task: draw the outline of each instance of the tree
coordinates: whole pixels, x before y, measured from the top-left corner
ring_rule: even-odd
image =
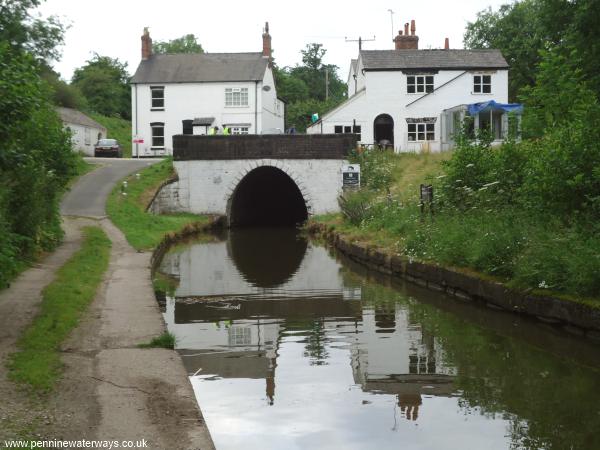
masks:
[[[326,51],[320,43],[306,44],[305,49],[301,50],[302,60],[302,65],[280,68],[274,65],[274,74],[279,96],[286,101],[286,127],[294,126],[298,131],[303,132],[309,124],[313,113],[323,114],[335,107],[345,99],[347,90],[346,85],[339,78],[337,74],[337,66],[324,64],[323,61]],[[328,82],[328,99],[326,93],[326,78]]]
[[[158,54],[189,53],[205,53],[194,34],[188,34],[178,38],[167,41],[158,41],[153,44],[153,51]]]
[[[539,8],[536,0],[525,0],[518,3],[503,5],[495,12],[490,8],[478,13],[476,21],[468,23],[464,38],[465,47],[470,49],[489,48],[500,49],[510,66],[509,73],[509,100],[515,101],[522,87],[534,85],[535,79],[536,67],[539,62],[539,52],[543,47],[546,41],[546,34],[539,18]]]
[[[467,48],[496,48],[500,49],[510,65],[509,78],[509,96],[511,100],[518,99],[523,88],[530,87],[535,84],[543,52],[551,48],[565,56],[569,55],[572,50],[576,50],[579,57],[583,80],[589,83],[592,90],[600,97],[600,24],[600,0],[524,0],[519,2],[503,5],[496,12],[489,9],[480,12],[474,22],[468,24],[464,37],[464,43]]]
[[[324,65],[323,61],[326,51],[321,44],[316,43],[306,44],[305,50],[301,50],[303,65],[298,65],[290,70],[290,75],[304,82],[308,88],[308,98],[323,101],[326,99],[326,78],[328,82],[328,92],[329,98],[339,103],[344,99],[347,89],[345,84],[339,78],[337,74],[338,67],[334,65]]]
[[[62,29],[55,20],[32,19],[29,10],[39,5],[39,1],[1,1],[0,6],[0,118],[0,223],[0,287],[4,286],[16,274],[16,269],[40,250],[50,250],[61,238],[59,207],[60,195],[75,171],[76,157],[71,149],[70,136],[63,129],[63,125],[56,113],[48,84],[40,76],[44,60],[58,56],[57,46],[62,42]]]
[[[277,95],[289,104],[309,99],[309,94],[308,87],[304,81],[291,75],[288,68],[279,69],[276,65],[273,68],[277,89]]]
[[[107,116],[119,116],[130,120],[131,114],[130,106],[131,98],[129,84],[129,75],[127,71],[127,63],[122,63],[117,59],[95,54],[91,60],[87,61],[85,65],[75,70],[72,80],[72,85],[79,89],[86,99],[91,110]]]
[[[25,51],[39,61],[57,59],[60,54],[58,48],[63,42],[63,36],[65,28],[56,17],[50,17],[46,19],[35,18],[31,15],[30,10],[39,6],[43,2],[40,0],[0,0],[0,41],[5,43],[14,50]]]
[[[59,106],[81,110],[87,109],[87,101],[77,87],[69,84],[60,78],[60,75],[49,66],[42,62],[40,69],[40,76],[48,85],[51,91],[53,103]]]

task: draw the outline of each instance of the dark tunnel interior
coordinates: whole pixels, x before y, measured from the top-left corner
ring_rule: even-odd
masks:
[[[292,179],[283,171],[274,167],[260,167],[253,170],[242,179],[234,192],[231,202],[229,213],[230,227],[275,226],[294,226],[305,221],[308,217],[306,205],[300,190]]]

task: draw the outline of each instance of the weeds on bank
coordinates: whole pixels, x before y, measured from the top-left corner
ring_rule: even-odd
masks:
[[[166,332],[161,335],[152,339],[149,343],[143,343],[138,345],[139,348],[159,348],[174,349],[176,344],[176,336],[169,332]]]
[[[491,148],[489,137],[482,135],[473,141],[466,136],[459,138],[457,149],[444,158],[432,159],[430,155],[400,155],[379,151],[366,152],[355,157],[353,162],[361,162],[363,188],[359,191],[346,194],[340,202],[343,220],[330,216],[316,219],[334,226],[353,238],[386,248],[392,252],[414,258],[472,270],[506,281],[515,287],[539,291],[567,294],[567,298],[599,306],[600,286],[600,230],[594,217],[597,212],[597,199],[591,191],[586,198],[572,186],[580,179],[564,180],[549,167],[556,161],[557,145],[562,145],[568,155],[566,144],[556,140],[566,138],[559,133],[538,141],[518,143],[510,141],[498,148]],[[434,214],[421,214],[418,196],[418,184],[413,173],[407,173],[406,169],[418,161],[423,184],[433,184],[435,193]],[[587,170],[585,161],[571,158],[572,164],[582,163],[581,172]],[[546,190],[552,181],[555,195],[550,195]],[[546,173],[554,173],[552,180],[547,179]],[[378,165],[377,171],[371,170],[373,163]]]
[[[36,391],[43,392],[51,390],[61,373],[60,346],[70,333],[78,324],[81,316],[93,299],[109,263],[111,242],[100,227],[85,227],[83,231],[84,239],[80,250],[57,272],[56,279],[44,289],[40,312],[26,331],[17,344],[19,350],[9,358],[10,379],[29,386]]]
[[[138,250],[147,250],[155,248],[167,233],[178,230],[189,224],[208,221],[207,217],[190,214],[176,214],[158,215],[146,212],[146,208],[157,190],[163,182],[169,179],[174,173],[171,159],[166,159],[126,178],[121,184],[115,187],[109,197],[107,204],[107,212],[111,220],[125,235],[129,243]]]

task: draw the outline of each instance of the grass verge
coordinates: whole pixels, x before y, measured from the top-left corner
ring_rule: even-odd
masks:
[[[125,179],[126,184],[116,186],[109,197],[107,204],[107,212],[112,221],[125,235],[129,243],[138,250],[149,250],[156,247],[167,233],[179,230],[190,224],[201,222],[209,222],[207,217],[190,214],[157,215],[146,212],[146,208],[156,191],[164,181],[170,178],[174,173],[171,159],[167,159],[142,170],[139,175],[133,174]]]
[[[169,332],[166,332],[161,335],[152,339],[149,343],[143,343],[138,345],[139,348],[161,348],[174,349],[176,342],[176,336]]]
[[[77,325],[81,316],[93,299],[109,262],[111,242],[100,227],[85,227],[83,231],[84,239],[80,250],[57,272],[56,279],[44,289],[40,312],[31,325],[18,342],[19,351],[11,356],[9,363],[10,377],[15,381],[29,386],[39,392],[50,391],[60,376],[62,368],[59,351],[60,345]]]

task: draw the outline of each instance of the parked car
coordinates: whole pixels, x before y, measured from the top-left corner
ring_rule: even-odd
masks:
[[[115,139],[100,139],[94,146],[94,157],[105,156],[112,156],[122,158],[122,150],[117,140]]]

